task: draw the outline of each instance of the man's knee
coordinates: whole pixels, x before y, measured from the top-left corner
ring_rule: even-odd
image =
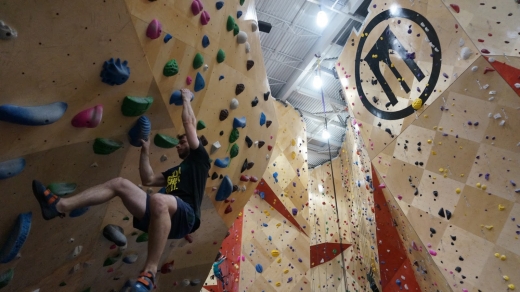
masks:
[[[128,186],[132,184],[133,183],[124,178],[120,177],[115,177],[117,178],[112,179],[105,183],[109,186],[109,188],[115,191],[117,195],[124,194],[126,193],[124,191],[128,189]]]
[[[152,215],[161,215],[165,213],[168,213],[169,206],[168,205],[167,198],[165,195],[161,194],[155,194],[150,197],[150,211]]]

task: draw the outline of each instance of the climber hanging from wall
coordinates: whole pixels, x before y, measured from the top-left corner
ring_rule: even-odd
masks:
[[[143,270],[133,285],[132,291],[139,292],[152,291],[155,286],[157,266],[168,239],[179,239],[195,231],[199,228],[201,220],[200,208],[210,167],[209,156],[197,136],[196,129],[197,121],[190,103],[193,94],[187,89],[182,89],[183,104],[182,117],[185,133],[178,136],[180,143],[176,146],[179,157],[184,160],[178,165],[169,169],[163,173],[155,174],[150,166],[149,155],[149,149],[150,143],[148,139],[142,140],[139,168],[141,180],[144,186],[161,186],[166,187],[166,194],[158,193],[150,195],[128,180],[123,178],[115,178],[104,183],[90,188],[74,196],[66,198],[60,198],[55,195],[40,182],[33,180],[33,192],[40,205],[44,219],[49,220],[58,217],[64,217],[66,213],[76,209],[97,205],[107,202],[116,197],[120,197],[124,205],[133,216],[133,227],[149,233],[148,254]],[[113,228],[114,232],[104,236],[115,242],[125,235]]]
[[[221,264],[226,260],[226,256],[220,254],[220,251],[219,254],[218,253],[217,258],[213,264],[213,271],[214,275],[217,279],[221,281],[223,291],[226,291],[225,286],[224,275],[223,277],[222,271],[219,266]]]

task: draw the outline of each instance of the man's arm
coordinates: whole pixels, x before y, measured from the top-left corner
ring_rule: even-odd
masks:
[[[151,167],[149,159],[149,147],[150,143],[148,139],[148,141],[141,140],[142,145],[140,158],[139,169],[140,173],[141,181],[144,186],[155,186],[159,187],[166,186],[166,180],[162,174],[155,175]]]
[[[182,92],[183,104],[182,119],[187,139],[190,149],[197,149],[199,146],[199,142],[196,131],[196,125],[197,121],[191,106],[191,94],[190,90],[186,89],[182,89],[181,92]]]

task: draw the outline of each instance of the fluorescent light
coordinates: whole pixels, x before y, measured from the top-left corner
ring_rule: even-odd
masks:
[[[316,20],[317,25],[320,27],[325,27],[328,23],[328,18],[325,12],[321,10],[320,10],[317,15]]]
[[[326,130],[328,129],[324,129],[322,132],[322,138],[327,139],[331,138],[330,137],[330,133]]]
[[[322,87],[322,81],[320,76],[316,75],[317,76],[314,76],[313,82],[313,86],[318,89]]]

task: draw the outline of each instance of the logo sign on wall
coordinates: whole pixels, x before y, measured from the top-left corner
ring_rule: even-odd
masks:
[[[432,68],[428,71],[429,79],[425,87],[420,90],[421,94],[419,98],[425,103],[435,87],[440,76],[441,62],[441,51],[440,42],[436,33],[433,27],[425,17],[418,13],[412,10],[403,8],[399,8],[384,11],[377,15],[367,24],[363,33],[365,36],[360,39],[356,54],[355,69],[355,79],[358,92],[364,105],[370,113],[380,118],[388,120],[393,120],[402,119],[414,113],[414,108],[410,105],[403,109],[392,111],[391,109],[400,102],[384,77],[381,71],[380,62],[384,62],[390,70],[394,77],[399,80],[403,90],[408,94],[411,90],[401,74],[392,63],[397,61],[395,57],[393,61],[390,60],[391,51],[399,56],[399,61],[404,62],[406,66],[412,73],[415,79],[421,81],[426,77],[415,61],[406,50],[402,43],[403,42],[407,43],[407,40],[399,40],[388,25],[369,51],[363,61],[361,55],[367,39],[366,35],[370,34],[372,30],[382,22],[395,18],[403,18],[415,22],[423,31],[430,43],[432,62],[431,60]],[[386,95],[387,101],[381,99],[387,110],[380,109],[366,97],[362,85],[360,67],[362,61],[366,62],[383,91]],[[407,102],[403,100],[401,102]]]

